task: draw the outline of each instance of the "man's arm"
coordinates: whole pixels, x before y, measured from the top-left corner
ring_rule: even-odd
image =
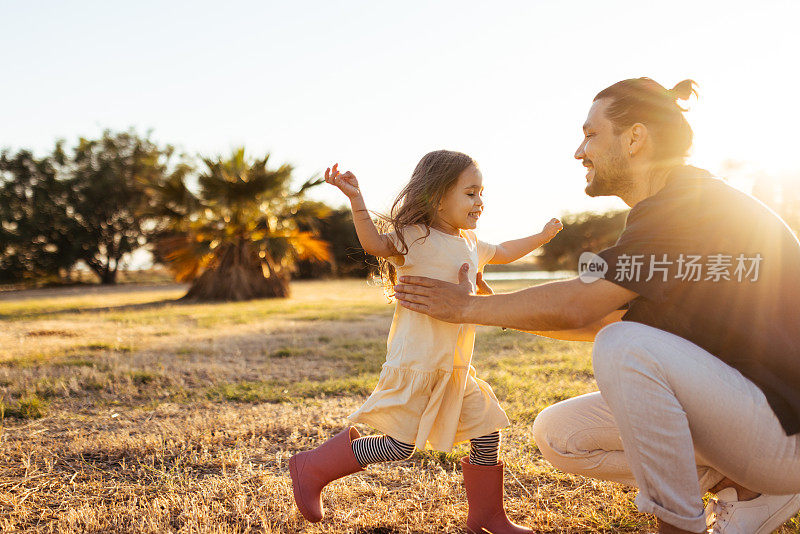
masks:
[[[602,279],[587,284],[578,278],[547,283],[510,293],[487,296],[471,295],[465,264],[459,273],[460,284],[455,284],[423,277],[401,277],[401,283],[395,286],[395,296],[402,306],[449,322],[478,324],[513,328],[518,330],[546,332],[581,329],[604,318],[638,295],[634,292]]]
[[[526,331],[526,332],[555,339],[569,341],[580,341],[593,342],[598,332],[607,325],[620,321],[627,310],[617,310],[600,319],[581,328],[567,330],[553,331]]]

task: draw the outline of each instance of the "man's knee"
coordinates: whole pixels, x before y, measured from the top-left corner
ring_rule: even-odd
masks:
[[[652,365],[654,356],[648,348],[653,328],[634,322],[621,321],[607,326],[598,333],[595,339],[592,354],[592,359],[595,378],[602,391],[610,384],[626,381],[615,380],[619,375],[636,367],[641,369]]]
[[[559,427],[558,422],[558,404],[547,407],[536,416],[533,425],[533,434],[535,442],[545,459],[553,463],[553,457],[557,456],[555,446],[554,436],[558,431]]]
[[[575,416],[573,398],[547,407],[538,414],[533,425],[533,432],[535,443],[546,460],[559,470],[569,472],[575,472],[575,458],[580,455],[578,444],[572,442],[575,435],[579,433],[581,429],[575,427],[574,422]]]
[[[621,352],[625,350],[626,343],[629,339],[628,330],[628,324],[620,321],[609,325],[600,330],[596,336],[593,346],[592,355],[592,359],[595,375],[611,370],[617,366],[620,360],[619,356]]]

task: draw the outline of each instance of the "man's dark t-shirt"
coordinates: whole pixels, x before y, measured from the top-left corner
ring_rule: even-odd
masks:
[[[713,177],[706,171],[692,167],[679,167],[671,172],[663,189],[635,205],[629,213],[625,229],[615,245],[598,253],[608,264],[605,279],[638,293],[623,318],[667,331],[691,341],[738,370],[761,388],[788,436],[800,432],[800,244],[794,234],[778,216],[758,201]]]

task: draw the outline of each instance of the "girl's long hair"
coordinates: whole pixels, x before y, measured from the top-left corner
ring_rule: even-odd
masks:
[[[425,235],[419,239],[425,239],[430,233],[430,228],[442,199],[449,189],[455,185],[460,174],[472,165],[478,166],[471,157],[463,153],[449,150],[437,150],[424,155],[415,168],[409,182],[398,195],[388,215],[378,214],[380,230],[386,232],[396,232],[400,245],[399,254],[404,255],[408,253],[409,247],[404,235],[404,229],[410,226],[419,224],[425,226]],[[393,295],[393,287],[397,282],[397,270],[387,259],[378,257],[379,272],[386,295],[391,299]]]

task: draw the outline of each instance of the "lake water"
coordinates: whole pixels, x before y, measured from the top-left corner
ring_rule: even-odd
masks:
[[[552,280],[575,277],[577,273],[573,271],[507,271],[505,272],[484,272],[484,279],[488,281],[497,280]]]

